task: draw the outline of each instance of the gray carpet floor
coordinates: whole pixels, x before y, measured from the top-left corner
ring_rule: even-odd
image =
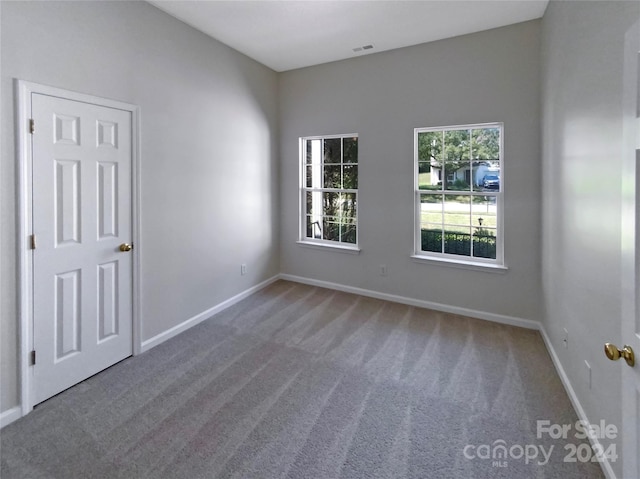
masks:
[[[557,424],[573,424],[577,419],[538,332],[284,281],[277,282],[199,325],[137,357],[128,359],[37,406],[32,413],[1,430],[1,477],[8,478],[288,478],[293,479],[368,478],[604,478],[598,463],[563,463],[567,441],[536,437],[536,419],[545,419]],[[495,445],[553,447],[549,462],[541,465],[542,455],[528,463],[517,448],[498,464],[483,458]]]

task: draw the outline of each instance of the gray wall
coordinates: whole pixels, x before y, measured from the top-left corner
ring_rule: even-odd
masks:
[[[1,2],[2,122],[1,196],[2,214],[0,253],[2,269],[0,324],[2,358],[0,410],[5,411],[18,403],[16,288],[15,169],[13,91],[12,80],[16,78],[137,104],[142,113],[142,246],[142,318],[143,339],[150,338],[279,272],[279,243],[277,133],[277,74],[143,2]],[[240,277],[240,263],[248,264],[248,275]]]
[[[620,391],[620,365],[607,362],[601,352],[602,342],[619,338],[621,161],[622,43],[625,30],[640,13],[637,2],[551,2],[542,22],[536,21],[437,42],[294,71],[279,75],[142,2],[0,2],[1,61],[0,260],[0,412],[18,404],[15,229],[14,77],[137,104],[142,107],[142,305],[143,339],[148,339],[277,273],[282,272],[487,312],[542,321],[590,419],[620,424],[620,405],[608,398],[607,391]],[[413,223],[413,128],[492,121],[505,123],[505,256],[510,270],[500,274],[411,262]],[[310,249],[297,245],[298,177],[298,140],[299,136],[354,132],[360,134],[360,255]],[[587,389],[584,359],[592,365],[594,390]],[[569,350],[562,348],[563,327],[570,329]],[[239,276],[239,264],[249,265],[248,276]],[[378,276],[381,263],[388,265],[388,277]],[[544,141],[540,147],[541,103]],[[278,169],[278,143],[283,151]]]
[[[556,2],[550,3],[543,20],[542,38],[543,160],[543,293],[545,310],[543,322],[563,366],[590,420],[596,422],[601,419],[621,427],[621,406],[619,400],[611,400],[611,391],[620,392],[622,365],[608,361],[602,352],[603,342],[620,342],[621,288],[621,212],[623,120],[623,56],[625,31],[640,17],[640,2]],[[592,365],[592,386],[589,390],[585,359]],[[563,346],[563,327],[569,331],[569,348]],[[620,460],[612,464],[616,473],[620,474]]]
[[[485,312],[539,320],[540,288],[540,211],[539,20],[512,26],[426,44],[288,72],[280,75],[281,187],[281,270],[286,273]],[[488,122],[504,122],[505,158],[505,257],[510,269],[504,274],[474,271],[436,264],[418,264],[410,260],[413,247],[413,128]],[[334,133],[359,133],[359,218],[361,254],[357,255],[315,250],[296,244],[298,236],[298,137]],[[388,276],[379,276],[379,264],[388,265]]]

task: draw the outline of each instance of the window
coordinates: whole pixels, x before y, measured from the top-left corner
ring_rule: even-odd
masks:
[[[301,138],[301,176],[300,201],[301,206],[300,229],[300,240],[303,242],[345,247],[351,249],[357,249],[358,142],[357,134],[339,135]]]
[[[415,256],[423,258],[447,260],[458,262],[503,265],[502,200],[504,185],[502,171],[502,123],[415,129]]]

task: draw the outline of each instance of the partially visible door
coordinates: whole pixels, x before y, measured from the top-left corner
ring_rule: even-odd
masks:
[[[33,404],[37,404],[125,358],[132,354],[132,255],[120,246],[131,242],[132,226],[131,193],[132,143],[131,112],[32,92],[32,116],[34,123],[32,142],[32,212],[35,247],[33,254],[33,340],[36,360],[33,372]]]
[[[621,451],[623,478],[640,478],[640,281],[640,208],[638,204],[640,197],[640,21],[627,32],[625,39],[624,78],[624,123],[622,228],[622,302],[621,341],[634,350],[636,364],[632,367],[622,363],[622,388],[621,392],[622,410],[622,420],[621,431],[622,446]]]

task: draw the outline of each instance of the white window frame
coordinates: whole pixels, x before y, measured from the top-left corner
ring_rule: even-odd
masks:
[[[297,243],[306,246],[335,249],[341,252],[354,253],[358,254],[360,250],[359,246],[360,236],[358,216],[359,204],[359,189],[325,188],[309,188],[305,186],[306,176],[306,150],[305,146],[307,141],[314,140],[338,139],[351,138],[358,138],[358,133],[351,133],[349,134],[335,134],[327,135],[307,136],[299,138],[299,190],[298,194],[299,200],[299,237]],[[306,191],[315,191],[345,193],[352,193],[356,195],[355,219],[356,239],[356,243],[349,243],[332,240],[328,240],[317,238],[310,238],[306,236]],[[353,164],[358,167],[358,176],[360,171],[359,157],[357,162]],[[341,161],[340,165],[345,165],[343,154],[341,150]],[[319,175],[322,176],[322,168]]]
[[[411,258],[419,262],[429,262],[433,261],[472,269],[491,270],[507,270],[504,255],[504,201],[505,183],[504,142],[504,124],[500,122],[416,128],[414,130],[414,251]],[[496,198],[496,259],[461,255],[439,252],[423,251],[421,233],[421,194],[437,194],[463,196],[476,196],[481,195],[475,191],[447,190],[419,190],[419,164],[418,135],[425,132],[481,129],[483,128],[499,128],[500,132],[499,152],[500,172],[500,186],[499,191],[482,191],[481,196],[492,196]],[[473,248],[473,240],[470,247]]]

